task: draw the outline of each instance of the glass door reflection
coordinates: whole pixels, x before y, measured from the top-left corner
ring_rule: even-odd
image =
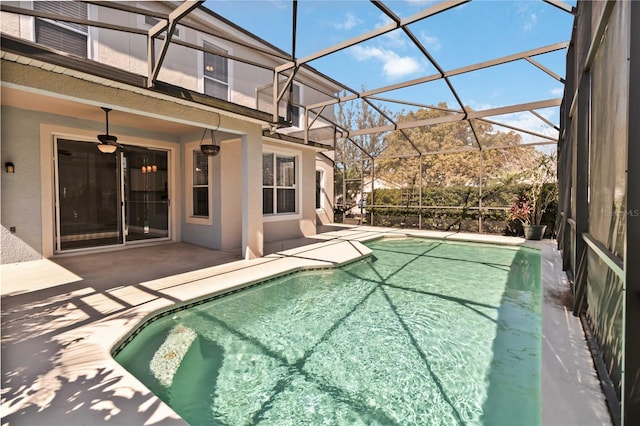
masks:
[[[57,251],[64,251],[103,246],[123,244],[121,200],[120,153],[104,154],[98,151],[95,144],[62,139],[57,139],[57,196],[58,200],[57,219]]]
[[[127,242],[165,238],[169,238],[169,209],[168,186],[168,152],[152,150],[140,147],[126,146],[124,150],[124,162],[125,224],[125,237]]]

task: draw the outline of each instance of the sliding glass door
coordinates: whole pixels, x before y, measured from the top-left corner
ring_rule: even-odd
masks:
[[[105,154],[98,151],[95,144],[65,139],[57,139],[56,193],[57,197],[56,222],[56,251],[61,252],[106,246],[115,246],[150,240],[169,239],[168,152],[131,146],[125,146],[115,154]]]
[[[168,153],[164,151],[150,150],[145,148],[128,146],[124,151],[124,172],[125,212],[126,222],[125,239],[129,242],[169,237],[169,208],[168,185]]]
[[[58,200],[57,243],[57,250],[62,251],[94,247],[124,244],[122,220],[122,189],[120,169],[120,154],[103,154],[97,150],[95,144],[62,139],[57,139],[57,196]]]

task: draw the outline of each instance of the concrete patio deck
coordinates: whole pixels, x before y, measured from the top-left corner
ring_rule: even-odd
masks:
[[[245,285],[297,269],[334,267],[369,255],[369,249],[360,243],[385,235],[413,234],[417,236],[511,244],[524,244],[522,239],[482,235],[400,230],[366,227],[345,227],[336,225],[313,237],[270,244],[265,247],[266,257],[249,261],[240,260],[237,254],[215,251],[182,243],[175,243],[43,260],[18,264],[2,265],[2,425],[81,425],[112,424],[116,425],[185,424],[175,413],[112,359],[109,352],[143,319],[155,312],[234,287]],[[570,314],[570,293],[558,256],[551,242],[528,243],[541,250],[543,257],[542,419],[544,425],[610,425],[611,421],[579,320]]]

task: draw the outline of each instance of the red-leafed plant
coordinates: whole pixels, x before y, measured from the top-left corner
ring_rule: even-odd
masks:
[[[524,225],[541,225],[543,216],[549,206],[556,200],[558,194],[556,180],[556,154],[543,154],[539,156],[537,164],[533,167],[520,173],[520,178],[522,182],[528,185],[528,189],[516,197],[511,207],[509,214],[509,220],[518,220]]]
[[[532,212],[532,207],[527,196],[523,194],[521,194],[514,197],[514,201],[509,211],[509,215],[508,217],[510,221],[520,221],[521,223],[526,225],[531,224]]]

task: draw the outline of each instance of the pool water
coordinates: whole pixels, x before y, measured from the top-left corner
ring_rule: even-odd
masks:
[[[146,326],[115,358],[191,425],[319,425],[396,424],[427,425],[483,424],[488,425],[538,425],[541,421],[540,395],[541,377],[541,257],[536,250],[418,239],[384,239],[367,244],[373,251],[371,258],[331,271],[308,272],[289,275],[165,316]]]

